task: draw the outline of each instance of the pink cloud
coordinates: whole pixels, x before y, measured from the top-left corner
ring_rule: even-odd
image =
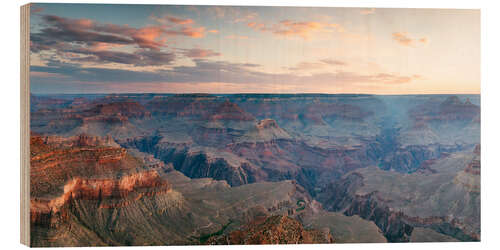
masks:
[[[238,17],[234,19],[234,23],[245,22],[249,22],[247,21],[252,20],[256,18],[257,16],[258,18],[258,13],[256,12],[250,12],[252,13],[248,13],[244,15]]]
[[[428,43],[428,39],[426,38],[420,38],[419,41],[420,42],[425,44]]]
[[[326,59],[319,60],[322,62],[329,65],[340,66],[346,66],[347,64],[346,62],[338,60],[335,60],[330,58],[326,58]]]
[[[193,26],[195,23],[193,19],[186,18],[182,18],[171,16],[166,15],[162,17],[158,17],[153,14],[150,18],[159,23],[163,25],[162,28],[164,33],[170,35],[176,36],[177,35],[181,35],[190,37],[195,38],[201,38],[205,36],[205,33],[218,33],[218,30],[213,29],[209,30],[202,26],[198,27]]]
[[[162,17],[158,17],[153,14],[153,15],[150,16],[150,18],[157,22],[162,24],[166,24],[170,23],[180,25],[187,25],[195,23],[193,22],[195,21],[189,18],[180,18],[166,15]]]
[[[288,69],[294,71],[313,70],[320,69],[324,68],[328,66],[345,66],[348,64],[344,62],[339,60],[335,60],[330,58],[325,58],[327,59],[322,59],[315,62],[301,62],[297,64],[297,65],[293,67],[289,67]]]
[[[393,33],[392,34],[392,38],[401,45],[411,47],[415,47],[419,44],[427,44],[428,42],[428,38],[424,37],[417,39],[411,38],[409,33],[407,32],[395,32]]]
[[[186,27],[181,30],[181,34],[194,38],[200,38],[204,37],[205,29],[205,27],[199,27],[195,28],[191,27]]]
[[[141,48],[146,48],[157,49],[160,47],[167,46],[163,43],[157,41],[160,39],[164,33],[164,30],[160,27],[154,26],[150,26],[152,27],[146,27],[138,29],[136,29],[131,32],[131,36],[137,43]]]
[[[167,46],[167,40],[169,36],[185,36],[193,38],[199,38],[204,37],[206,33],[217,33],[218,31],[214,29],[208,30],[204,27],[196,27],[192,25],[194,21],[190,19],[184,19],[173,17],[166,17],[166,20],[173,25],[154,25],[138,28],[130,27],[129,25],[105,24],[88,19],[73,19],[49,15],[42,17],[48,26],[42,29],[42,32],[35,34],[34,38],[39,40],[42,43],[46,41],[55,41],[51,44],[56,46],[57,40],[62,40],[59,42],[78,42],[89,45],[100,43],[117,44],[125,45],[130,44],[135,44],[139,47],[157,50]],[[34,50],[47,49],[47,45],[43,44],[35,44]]]
[[[254,22],[250,22],[246,24],[248,25],[246,26],[256,29],[261,29],[265,28],[265,25],[261,23]]]
[[[206,49],[193,48],[193,49],[184,50],[183,54],[188,57],[193,58],[202,58],[216,56],[220,56],[221,54],[212,50]]]
[[[276,35],[289,37],[294,36],[300,37],[306,39],[311,38],[313,33],[321,33],[337,31],[338,32],[343,32],[344,30],[340,24],[324,22],[308,21],[301,22],[288,20],[282,20],[281,22],[271,25],[266,25],[262,23],[253,22],[247,23],[247,26],[255,30],[265,32],[269,32]]]
[[[166,17],[170,22],[183,25],[187,24],[191,24],[195,22],[191,19],[184,19],[172,17]]]
[[[375,12],[375,8],[371,8],[369,9],[364,9],[360,11],[360,14],[364,15],[368,15],[376,13]]]
[[[113,48],[122,46],[124,45],[111,43],[101,42],[95,42],[97,43],[90,44],[90,49],[96,51],[108,50]]]

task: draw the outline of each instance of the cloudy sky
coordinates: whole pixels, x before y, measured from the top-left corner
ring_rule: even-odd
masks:
[[[480,14],[478,10],[323,8],[194,6],[45,4],[34,4],[31,8],[31,89],[32,93],[106,93],[133,92],[190,93],[194,92],[217,93],[352,93],[397,94],[480,93]]]

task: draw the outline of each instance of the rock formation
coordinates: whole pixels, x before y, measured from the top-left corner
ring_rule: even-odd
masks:
[[[218,236],[214,236],[207,240],[207,244],[228,244],[226,245],[243,244],[306,244],[329,243],[334,243],[333,237],[327,232],[321,232],[317,230],[308,230],[304,229],[300,222],[286,216],[280,215],[275,216],[258,218],[246,225],[241,229],[230,232],[228,235]]]
[[[54,222],[54,218],[63,217],[65,212],[63,206],[71,206],[71,200],[95,200],[100,202],[100,208],[112,208],[120,206],[125,206],[130,202],[129,199],[138,199],[144,196],[151,196],[170,191],[171,185],[166,181],[161,179],[156,171],[147,171],[133,174],[116,179],[90,179],[74,178],[64,185],[64,191],[62,195],[52,199],[36,198],[31,198],[30,214],[31,212],[31,224],[36,224],[45,225],[50,227],[52,223],[61,223],[58,219]],[[129,196],[134,195],[134,197]]]
[[[338,242],[475,241],[480,239],[480,118],[479,95],[442,95],[388,96],[365,95],[281,94],[242,94],[226,95],[196,94],[112,94],[114,95],[32,96],[31,111],[31,153],[32,243],[37,246],[202,244],[258,244],[331,242],[330,234]]]

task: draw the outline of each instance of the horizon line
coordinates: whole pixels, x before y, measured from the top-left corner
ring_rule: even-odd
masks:
[[[363,93],[323,93],[303,92],[289,93],[255,92],[228,93],[222,93],[192,92],[175,93],[167,92],[113,92],[79,93],[38,93],[30,92],[30,95],[116,95],[139,94],[144,94],[142,95],[151,94],[179,95],[377,95],[375,96],[388,95],[400,96],[403,95],[481,95],[481,93],[405,93],[396,93],[398,94],[390,93],[385,94]]]

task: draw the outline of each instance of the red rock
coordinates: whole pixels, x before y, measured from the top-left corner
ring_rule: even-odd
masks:
[[[134,192],[139,196],[151,196],[160,192],[167,192],[171,190],[171,185],[160,177],[156,171],[146,171],[125,176],[119,179],[94,179],[74,178],[65,185],[63,194],[53,199],[46,199],[32,198],[30,207],[31,219],[31,223],[43,223],[44,219],[60,212],[62,207],[68,204],[72,200],[98,200],[102,201],[106,199],[125,199]],[[110,208],[117,205],[109,205],[103,204],[101,208]]]
[[[225,120],[246,121],[251,121],[256,119],[253,116],[246,112],[237,105],[228,101],[226,101],[220,105],[215,111],[213,115],[210,116],[210,120]]]
[[[244,226],[240,230],[236,230],[226,235],[217,237],[213,237],[208,240],[207,244],[288,244],[306,244],[329,243],[333,243],[334,241],[333,237],[327,232],[321,232],[317,230],[306,230],[300,222],[287,216],[281,215],[267,217],[265,216],[258,216],[251,222]]]
[[[68,138],[52,136],[43,136],[32,135],[30,147],[31,154],[30,165],[30,193],[32,197],[41,197],[48,194],[56,194],[62,191],[62,186],[68,181],[76,177],[84,177],[82,178],[105,176],[114,176],[132,171],[136,171],[142,167],[142,163],[137,159],[127,154],[127,150],[122,148],[109,138],[94,137],[83,135]]]

